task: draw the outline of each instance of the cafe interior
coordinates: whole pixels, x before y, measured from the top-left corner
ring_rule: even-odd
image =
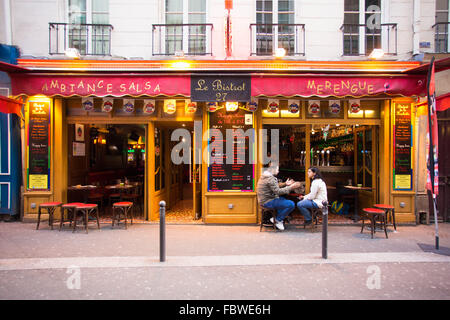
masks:
[[[100,213],[103,217],[111,215],[112,203],[120,201],[129,201],[133,202],[134,217],[143,217],[144,211],[144,184],[146,155],[145,150],[146,146],[145,135],[146,129],[145,125],[115,124],[69,124],[68,145],[73,148],[69,151],[68,174],[68,202],[85,202],[98,204]]]
[[[279,130],[279,171],[278,178],[281,183],[289,178],[301,182],[301,187],[294,190],[286,197],[296,203],[299,201],[298,195],[305,194],[306,176],[305,168],[313,166],[318,167],[327,186],[328,200],[331,206],[329,217],[330,221],[350,223],[355,215],[355,209],[358,205],[358,198],[362,196],[357,191],[362,189],[371,193],[376,187],[376,183],[374,154],[376,155],[375,145],[372,141],[376,127],[353,124],[342,125],[337,124],[318,125],[265,125],[264,129],[268,129],[268,155],[271,155],[270,145],[271,130],[275,129]],[[296,220],[303,220],[302,214],[296,208],[291,214],[290,218]],[[309,158],[310,164],[306,164]]]

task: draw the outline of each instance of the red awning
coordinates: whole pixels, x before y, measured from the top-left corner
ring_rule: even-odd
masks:
[[[424,96],[426,93],[426,78],[424,75],[392,76],[352,76],[307,75],[303,76],[252,76],[252,96],[264,96],[311,97],[315,96],[320,97],[357,97],[383,95],[396,96]]]
[[[22,103],[18,101],[5,97],[0,95],[0,112],[3,113],[7,113],[12,114],[12,113],[16,114],[20,117],[22,118],[22,114],[21,109]]]
[[[436,98],[436,110],[439,111],[444,111],[450,107],[450,93],[447,93]]]
[[[132,75],[86,75],[82,76],[62,75],[40,75],[15,73],[10,75],[13,95],[17,96],[22,94],[31,95],[42,94],[48,96],[53,96],[57,95],[66,97],[73,96],[113,96],[117,97],[126,96],[158,96],[162,95],[171,96],[179,95],[186,96],[190,96],[190,75],[172,75],[154,76]]]

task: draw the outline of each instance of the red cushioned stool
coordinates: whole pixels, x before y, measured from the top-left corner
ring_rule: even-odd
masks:
[[[382,204],[374,204],[373,206],[376,208],[380,209],[385,210],[386,214],[386,218],[390,217],[390,221],[392,221],[394,228],[394,230],[396,230],[395,213],[395,207],[390,205]]]
[[[130,213],[131,219],[131,224],[133,224],[133,214],[132,212],[133,202],[117,202],[113,204],[113,206],[112,227],[114,227],[114,223],[117,217],[117,223],[118,225],[121,219],[121,213],[123,214],[124,218],[123,218],[125,226],[125,229],[127,229],[127,223],[128,213]]]
[[[364,208],[362,211],[364,212],[365,216],[362,217],[362,224],[361,233],[363,232],[364,226],[365,217],[367,217],[371,222],[371,237],[373,240],[373,235],[375,231],[376,223],[377,219],[381,217],[381,223],[383,224],[386,237],[387,239],[388,237],[386,227],[386,212],[383,210],[375,208]]]
[[[41,209],[47,209],[49,216],[49,224],[51,228],[52,231],[53,229],[54,211],[57,210],[55,209],[59,207],[63,204],[60,202],[50,202],[46,203],[42,203],[39,205],[38,212],[38,218],[36,230],[40,229],[39,228],[41,215]]]
[[[74,215],[75,208],[79,205],[83,205],[83,203],[75,202],[74,203],[70,203],[64,204],[61,206],[61,214],[60,225],[59,230],[61,231],[62,228],[64,223],[65,223],[65,218],[64,216],[66,210],[67,212],[67,217],[70,223],[70,226],[72,226],[72,223]]]
[[[95,212],[96,213],[96,217],[98,229],[100,229],[99,218],[98,209],[98,205],[96,204],[80,204],[75,207],[74,214],[74,220],[73,231],[74,233],[76,229],[77,219],[77,213],[81,212],[82,213],[82,217],[84,221],[86,233],[88,233],[88,229],[89,215]]]

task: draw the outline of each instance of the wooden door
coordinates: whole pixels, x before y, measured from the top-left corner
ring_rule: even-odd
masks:
[[[191,148],[192,152],[191,153],[191,164],[189,165],[190,171],[190,181],[193,187],[193,219],[200,219],[202,215],[202,187],[201,182],[202,176],[201,172],[202,164],[202,158],[201,149],[197,151],[195,147],[197,141],[195,140],[197,135],[194,132],[193,136]],[[197,156],[195,156],[195,152],[198,152]],[[200,133],[199,137],[203,137]]]
[[[359,208],[371,206],[377,201],[378,197],[378,147],[377,149],[378,143],[378,128],[375,126],[366,126],[356,130],[355,135],[355,162],[354,166],[355,174],[354,178],[356,185],[360,185],[364,187],[368,187],[372,188],[371,191],[359,191]]]

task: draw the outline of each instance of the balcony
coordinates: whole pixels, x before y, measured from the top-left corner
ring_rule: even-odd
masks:
[[[177,55],[182,52],[182,54],[190,56],[199,56],[212,55],[212,34],[213,24],[152,24],[152,56],[172,56]]]
[[[111,33],[113,29],[113,26],[109,24],[80,24],[58,23],[49,23],[49,55],[64,54],[65,50],[69,48],[77,48],[81,55],[102,56],[111,56]]]
[[[449,32],[449,26],[450,22],[438,22],[432,26],[435,32],[435,53],[448,53],[450,52],[449,47],[449,35],[448,30]]]
[[[251,55],[262,56],[272,56],[277,48],[284,48],[286,51],[286,56],[305,56],[305,24],[250,24],[251,34],[250,45],[251,43]]]
[[[383,49],[385,55],[397,55],[397,23],[385,23],[378,26],[370,27],[365,24],[343,24],[340,29],[343,33],[343,56],[368,56],[375,49]]]

